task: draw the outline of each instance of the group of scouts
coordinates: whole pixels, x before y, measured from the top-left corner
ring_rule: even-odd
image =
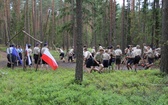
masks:
[[[33,64],[35,68],[39,65],[41,65],[42,68],[45,64],[45,66],[47,70],[48,66],[46,62],[41,59],[41,55],[43,54],[45,50],[49,50],[48,48],[48,44],[46,43],[44,43],[42,48],[40,52],[40,45],[38,42],[33,49],[33,51],[31,47],[32,47],[31,44],[28,44],[26,49],[24,51],[21,47],[21,46],[10,45],[8,49],[7,47],[7,61],[8,59],[7,67],[10,67],[15,65],[17,66],[22,65],[23,61],[24,60],[25,60],[25,65],[31,67]],[[15,53],[12,51],[16,50],[16,52]],[[24,55],[24,59],[23,58]]]
[[[84,67],[85,67],[87,72],[97,71],[101,73],[102,72],[106,70],[107,68],[117,69],[115,70],[120,70],[121,68],[121,63],[123,68],[124,64],[128,70],[133,69],[137,72],[138,66],[140,65],[146,69],[150,68],[153,64],[155,60],[159,59],[161,56],[161,49],[159,48],[153,49],[149,46],[144,46],[143,48],[143,52],[142,54],[142,50],[139,45],[134,46],[136,47],[130,45],[125,49],[124,54],[120,48],[120,45],[117,45],[115,50],[112,46],[106,49],[101,46],[99,46],[99,48],[97,52],[96,53],[94,46],[93,48],[90,52],[89,50],[88,52],[87,47],[84,47],[83,49],[84,63]],[[114,64],[116,65],[115,68],[114,68]]]

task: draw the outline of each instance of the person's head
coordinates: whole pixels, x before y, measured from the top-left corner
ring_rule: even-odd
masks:
[[[44,43],[44,47],[47,47],[49,45],[46,43]]]
[[[31,46],[31,44],[28,44],[28,48],[32,47]]]
[[[140,49],[140,45],[137,45],[136,48],[139,49]]]
[[[116,48],[119,49],[120,47],[120,45],[117,45]]]
[[[87,51],[87,48],[82,49],[85,51]]]
[[[34,46],[38,47],[39,45],[39,43],[35,43],[37,44]]]
[[[108,49],[106,49],[105,52],[108,53]]]
[[[99,51],[101,54],[104,53],[104,49],[102,48],[100,48]]]
[[[146,47],[149,49],[152,47],[149,45]]]

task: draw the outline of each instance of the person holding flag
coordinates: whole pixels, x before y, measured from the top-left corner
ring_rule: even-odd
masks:
[[[41,51],[42,56],[47,49],[49,52],[48,45],[47,43],[44,43],[44,45],[41,50]],[[45,67],[47,71],[48,67],[47,61],[46,63],[44,59],[42,59],[42,63],[41,67],[43,68],[45,64]]]
[[[42,69],[44,64],[45,66],[46,64],[46,69],[48,69],[48,65],[50,65],[53,70],[56,70],[58,67],[58,65],[56,61],[52,55],[50,53],[48,48],[48,44],[46,43],[45,42],[44,46],[41,51],[42,55],[41,57],[42,59]]]
[[[25,48],[26,52],[26,66],[27,64],[30,68],[32,64],[32,56],[31,58],[32,52],[31,45],[30,44],[26,44],[26,50]]]

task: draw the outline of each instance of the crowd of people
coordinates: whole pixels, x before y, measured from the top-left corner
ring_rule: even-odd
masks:
[[[11,67],[18,66],[23,64],[23,61],[25,61],[25,66],[29,66],[30,67],[34,66],[35,68],[39,66],[40,64],[42,68],[46,67],[44,68],[48,69],[48,65],[45,61],[41,59],[41,55],[43,54],[45,50],[49,50],[48,48],[48,44],[46,43],[44,43],[42,48],[40,51],[40,45],[38,42],[32,50],[32,48],[31,44],[27,44],[25,50],[22,49],[21,46],[10,45],[7,49],[7,61],[8,59],[7,67]]]
[[[113,46],[111,46],[106,49],[99,45],[99,48],[97,52],[95,51],[95,47],[90,51],[88,51],[87,47],[84,47],[83,51],[84,61],[84,67],[85,67],[87,72],[97,71],[101,73],[102,72],[108,69],[112,69],[119,70],[126,68],[129,70],[135,70],[137,73],[138,66],[142,66],[145,69],[147,69],[153,66],[154,62],[154,61],[158,60],[161,56],[161,49],[159,48],[152,49],[150,46],[143,46],[143,49],[140,48],[140,45],[133,46],[131,45],[127,46],[123,52],[120,48],[120,45],[117,45],[115,50]]]
[[[98,50],[96,51],[95,47],[89,50],[85,45],[83,48],[83,59],[84,63],[83,65],[85,70],[90,73],[93,71],[97,71],[101,73],[102,72],[108,69],[109,70],[119,70],[124,69],[133,70],[137,71],[139,65],[145,69],[147,69],[153,66],[154,62],[155,61],[161,58],[161,49],[159,48],[152,48],[149,46],[144,45],[142,49],[141,49],[140,45],[133,46],[131,45],[127,46],[123,52],[120,48],[120,45],[117,45],[114,49],[113,45],[106,48],[102,47],[99,43]],[[27,44],[27,46],[25,50],[26,52],[19,46],[10,45],[7,49],[7,57],[8,61],[7,66],[10,67],[16,65],[22,65],[23,57],[24,55],[25,64],[30,67],[34,65],[35,68],[39,66],[39,65],[43,68],[45,67],[47,70],[48,66],[48,65],[45,61],[41,59],[41,55],[43,54],[45,50],[50,50],[48,49],[48,45],[47,43],[43,44],[43,46],[40,51],[40,45],[38,42],[32,50],[32,48],[31,44]],[[72,46],[72,48],[68,50],[66,54],[65,53],[62,48],[58,48],[60,58],[64,63],[65,61],[65,54],[67,57],[67,61],[70,62],[74,62],[75,56],[74,49]]]

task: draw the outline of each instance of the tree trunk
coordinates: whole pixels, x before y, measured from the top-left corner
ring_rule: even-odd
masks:
[[[54,40],[56,39],[55,32],[55,4],[54,0],[52,0],[52,34],[51,39],[52,37],[51,41],[52,39],[52,44],[54,44]]]
[[[43,18],[42,7],[42,0],[40,0],[40,39],[43,43],[43,19],[42,16]]]
[[[157,48],[159,45],[160,33],[159,29],[160,31],[160,27],[159,14],[160,7],[159,4],[159,0],[156,0],[155,3],[155,7],[156,5],[155,10],[155,44]]]
[[[168,58],[167,60],[168,56],[168,52],[167,54],[168,50],[168,28],[167,30],[168,26],[168,17],[167,19],[168,15],[168,0],[163,0],[163,8],[162,13],[163,11],[162,22],[162,42],[161,55],[162,53],[161,59],[161,63],[160,68],[161,72],[163,72],[167,74],[168,74]]]
[[[112,34],[113,26],[112,28],[113,24],[113,0],[110,0],[110,30],[108,40],[108,45],[111,46],[112,42],[111,44],[112,40]]]
[[[76,28],[75,16],[74,5],[75,7],[74,0],[71,0],[71,9],[72,13],[71,17],[72,27],[72,31],[73,43],[74,49],[74,53],[76,53],[76,31],[75,26]]]
[[[82,35],[82,0],[76,0],[76,15],[77,29],[77,39],[79,39],[75,41],[77,41],[77,51],[76,56],[77,54],[76,59],[76,64],[75,77],[75,81],[76,79],[77,83],[81,83],[83,79],[83,50]]]
[[[124,50],[126,45],[125,44],[125,14],[124,16],[125,12],[125,0],[123,0],[122,14],[122,18],[121,29],[121,40],[122,38],[121,44],[121,48],[123,52]]]
[[[4,19],[5,21],[5,27],[6,33],[5,31],[7,38],[8,41],[10,38],[10,11],[9,7],[10,9],[9,4],[10,6],[9,2],[10,4],[9,0],[4,0],[4,5],[5,15]]]
[[[113,9],[114,13],[113,24],[113,39],[114,37],[113,43],[115,47],[116,45],[116,30],[117,32],[116,23],[116,0],[114,0],[114,5],[113,3],[114,7]]]
[[[32,0],[32,16],[33,22],[32,20],[33,24],[33,35],[35,39],[36,37],[36,0]],[[34,39],[34,43],[35,45],[35,41]],[[29,41],[29,43],[30,43],[30,42]]]

